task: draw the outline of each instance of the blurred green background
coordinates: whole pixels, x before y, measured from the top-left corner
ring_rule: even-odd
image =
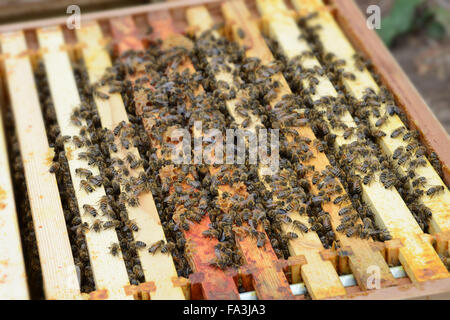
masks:
[[[450,133],[450,0],[355,0],[364,13],[369,5],[376,4],[381,7],[381,29],[376,31],[391,50],[394,55],[446,129]]]

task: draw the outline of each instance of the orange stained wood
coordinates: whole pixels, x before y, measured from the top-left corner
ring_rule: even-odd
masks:
[[[336,234],[336,238],[340,241],[342,246],[352,248],[349,258],[351,270],[340,270],[346,273],[352,271],[359,286],[364,290],[368,289],[368,280],[371,275],[370,271],[373,265],[379,267],[380,273],[380,282],[382,287],[394,285],[395,281],[382,255],[378,252],[372,250],[369,241],[355,237],[351,238],[346,237],[343,233],[336,232],[336,228],[341,223],[339,215],[340,206],[329,202],[322,204],[323,210],[330,213],[332,227]],[[261,34],[255,21],[252,21],[252,17],[243,1],[230,1],[222,5],[222,10],[224,14],[227,25],[235,31],[240,28],[244,31],[245,37],[239,40],[246,49],[246,55],[249,57],[258,57],[264,65],[271,62],[275,59]],[[302,274],[309,291],[312,292],[322,290],[324,291],[319,295],[325,298],[334,295],[342,295],[345,289],[340,290],[331,276],[327,284],[323,281],[312,281],[318,269],[326,269],[325,261],[318,262],[313,269],[309,269],[305,266],[302,267]],[[315,147],[313,148],[314,158],[307,163],[315,166],[315,170],[320,171],[324,170],[330,164],[325,154],[320,152]],[[284,77],[280,73],[272,76],[279,81],[280,85],[277,95],[270,103],[274,108],[283,95],[292,93]],[[301,136],[308,138],[312,141],[317,139],[309,126],[308,127],[292,128]],[[291,246],[298,246],[297,250],[304,254],[305,249],[300,240],[297,239]],[[318,194],[319,190],[311,181],[312,174],[308,174],[307,177],[310,182],[313,193]],[[287,139],[290,144],[294,143],[292,137],[288,135]],[[320,249],[316,248],[315,256],[320,254]],[[308,255],[311,255],[311,249],[308,249]],[[340,187],[344,190],[343,186],[339,183]],[[340,280],[337,278],[338,282],[340,286]],[[240,37],[233,37],[237,40]],[[312,256],[309,260],[313,260]],[[320,246],[320,239],[318,243]]]
[[[253,285],[259,299],[292,299],[294,298],[283,270],[279,268],[278,259],[271,245],[268,240],[260,249],[257,245],[256,239],[252,237],[237,235],[236,242],[241,251],[245,262],[245,267],[251,276]],[[186,13],[187,15],[189,26],[193,28],[198,35],[207,28],[212,27],[213,22],[206,8],[201,6],[189,8]],[[220,195],[224,192],[228,192],[231,195],[238,194],[245,199],[249,196],[245,186],[241,181],[230,186],[219,186],[218,191],[222,210],[227,212],[228,208],[225,199]],[[240,125],[243,121],[236,116],[235,107],[237,99],[226,100],[227,108],[236,124]],[[219,72],[214,75],[216,80],[225,80],[231,87],[230,79],[232,79],[231,73],[223,72]],[[244,92],[238,91],[237,96],[245,96]],[[197,25],[199,21],[203,21],[201,26]],[[212,175],[214,171],[212,167],[210,171]],[[265,233],[262,229],[258,231]]]
[[[219,299],[239,299],[239,295],[234,280],[232,276],[210,265],[209,261],[215,257],[214,250],[214,246],[218,243],[217,239],[210,239],[203,237],[202,232],[208,229],[211,222],[207,214],[199,224],[190,224],[190,231],[184,231],[184,235],[187,240],[187,245],[189,249],[187,253],[188,259],[195,274],[191,278],[192,284],[201,283],[201,294],[197,295],[197,293],[194,289],[192,293],[192,298]],[[117,18],[111,20],[111,28],[114,38],[118,41],[117,45],[118,53],[121,54],[129,50],[144,50],[144,47],[138,36],[138,32],[134,22],[131,17]],[[160,34],[166,37],[171,35],[171,24],[166,25],[160,21],[159,23],[151,26],[158,29]],[[150,135],[151,127],[148,123],[146,130]]]
[[[256,240],[249,237],[236,237],[236,241],[242,252],[245,261],[252,275],[253,285],[260,299],[287,299],[293,297],[286,278],[283,271],[276,266],[277,257],[268,240],[263,248],[258,248],[256,244]],[[167,11],[148,14],[149,23],[153,28],[154,33],[158,36],[165,36],[171,39],[176,33],[170,16]],[[231,195],[238,193],[246,198],[248,195],[245,185],[239,183],[231,185],[221,185],[218,189],[220,199],[223,200],[221,197],[222,193],[227,192]],[[187,68],[194,72],[195,70],[190,61],[186,61],[179,68],[180,71]],[[218,169],[210,165],[209,170],[212,176]],[[227,211],[226,205],[221,206],[223,211]],[[196,241],[204,241],[203,235]],[[211,259],[214,258],[214,253],[211,249]],[[166,31],[170,28],[172,32]],[[200,87],[199,91],[204,90]],[[196,233],[198,236],[202,233]]]

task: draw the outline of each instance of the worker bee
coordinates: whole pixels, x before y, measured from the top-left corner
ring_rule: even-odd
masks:
[[[127,162],[130,164],[130,168],[134,169],[138,167],[142,164],[142,161],[137,159],[136,158],[131,152],[128,152],[126,158]]]
[[[121,121],[113,130],[114,135],[117,136],[118,136],[120,132],[125,125],[126,123],[125,121]]]
[[[306,225],[301,222],[297,220],[294,220],[293,222],[294,226],[298,229],[303,233],[307,233],[309,229],[308,228]]]
[[[131,194],[128,198],[128,205],[131,207],[138,207],[140,204],[138,196],[132,195]]]
[[[414,138],[418,138],[420,134],[419,133],[419,132],[415,130],[410,130],[412,131],[408,131],[404,134],[403,139],[403,141],[410,140],[408,139]]]
[[[63,136],[59,135],[56,139],[55,141],[55,145],[61,147],[63,147],[63,144],[71,139],[71,137],[67,135]]]
[[[405,129],[406,131],[406,128],[402,126],[403,127],[396,128],[398,129],[393,130],[390,136],[392,138],[396,138],[402,134]]]
[[[106,221],[103,225],[103,229],[108,230],[106,229],[116,228],[120,227],[121,223],[120,221],[116,220],[112,220],[110,221]]]
[[[87,179],[87,180],[90,184],[95,186],[96,187],[100,187],[102,185],[103,179],[100,175],[94,176],[90,175]]]
[[[334,199],[333,203],[337,205],[337,204],[341,204],[344,201],[348,200],[348,198],[349,198],[347,194],[339,196],[338,196]]]
[[[87,144],[87,140],[85,138],[78,136],[73,136],[72,138],[72,142],[74,143],[77,148],[81,148],[82,147],[86,144]]]
[[[52,173],[57,173],[55,172],[59,171],[60,167],[61,167],[59,162],[53,162],[51,166],[50,167],[49,172]]]
[[[141,249],[146,247],[147,246],[145,242],[141,241],[135,241],[133,246],[138,249]]]
[[[157,250],[161,249],[162,247],[165,243],[165,241],[164,240],[160,240],[154,243],[149,247],[148,252],[154,254],[158,251]]]
[[[210,228],[202,232],[202,234],[204,237],[211,238],[219,238],[220,234],[220,232],[218,230]]]
[[[97,90],[94,93],[96,96],[103,100],[107,100],[111,97],[109,95]]]
[[[143,278],[144,276],[144,274],[141,266],[139,265],[134,265],[132,269],[134,275],[138,278]]]
[[[297,234],[294,232],[287,232],[285,236],[287,239],[294,239],[298,238],[298,234]]]
[[[238,28],[237,31],[237,33],[240,39],[244,39],[245,37],[245,32],[240,28]]]
[[[88,213],[94,217],[98,216],[97,215],[97,212],[95,208],[90,205],[86,204],[85,205],[84,203],[83,208],[85,211],[85,213]]]
[[[427,196],[433,197],[435,195],[440,192],[443,192],[445,188],[445,187],[440,185],[436,185],[429,188],[426,192]]]
[[[375,126],[378,127],[382,126],[386,121],[389,118],[385,115],[383,116],[376,121]]]
[[[120,245],[117,243],[111,243],[113,244],[109,247],[110,253],[111,255],[115,256],[119,255],[120,249]]]
[[[96,232],[100,232],[102,228],[102,221],[98,219],[96,219],[95,221],[94,219],[93,225],[92,223],[91,229],[95,231]]]
[[[393,153],[393,160],[395,160],[399,158],[404,152],[404,150],[403,146],[399,146],[401,147],[396,148]]]
[[[85,176],[83,177],[90,178],[88,177],[92,176],[92,172],[90,170],[82,168],[76,168],[75,171],[76,174],[82,177]]]
[[[346,140],[351,137],[354,133],[355,128],[353,127],[348,127],[348,128],[344,130],[343,136],[345,140]]]
[[[425,177],[418,177],[418,178],[412,181],[412,186],[415,187],[419,186],[419,185],[423,187],[426,184],[427,180]]]
[[[348,207],[350,206],[346,207],[345,207],[341,209],[338,211],[338,215],[343,216],[341,215],[345,215],[349,213],[353,210],[352,207]]]
[[[174,250],[176,246],[175,244],[171,242],[168,242],[162,246],[161,249],[161,253],[170,253]]]
[[[257,247],[260,248],[264,246],[266,242],[266,237],[265,233],[261,232],[259,232],[257,238]]]
[[[363,179],[363,184],[365,185],[369,185],[373,178],[373,174],[368,174],[364,176]]]
[[[109,201],[108,196],[105,195],[101,197],[98,202],[100,208],[103,213],[106,214],[109,205]]]
[[[128,150],[130,147],[130,143],[128,139],[124,137],[122,137],[120,138],[121,146],[124,148]]]
[[[138,225],[132,220],[128,220],[125,224],[127,228],[135,232],[137,232],[139,229]]]
[[[88,181],[84,180],[81,180],[80,183],[80,187],[84,190],[86,191],[84,192],[90,193],[94,191],[94,188],[90,185]]]
[[[381,138],[386,136],[386,133],[381,130],[374,130],[373,129],[372,134],[375,138]]]

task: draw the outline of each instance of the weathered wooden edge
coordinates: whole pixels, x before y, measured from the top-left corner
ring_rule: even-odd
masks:
[[[347,296],[334,298],[333,300],[401,300],[406,299],[429,300],[446,300],[450,299],[450,278],[436,280],[432,280],[419,284],[415,284],[408,281],[403,281],[403,279],[399,279],[400,284],[398,286],[363,292],[356,292],[348,294]],[[353,292],[354,287],[349,287],[348,290]]]
[[[0,99],[0,168],[2,168],[0,174],[0,300],[5,299],[29,299],[27,280],[18,223],[18,219],[10,170],[7,147],[3,122],[2,110],[1,106],[2,102]]]
[[[134,15],[158,11],[175,9],[204,4],[219,3],[226,0],[179,0],[177,1],[163,2],[146,5],[132,6],[132,7],[107,10],[100,12],[96,12],[84,14],[81,15],[80,20],[81,24],[88,21],[108,19],[121,16]],[[61,16],[56,18],[44,19],[40,19],[27,22],[14,23],[10,24],[0,25],[0,33],[4,32],[22,30],[26,30],[48,26],[66,24],[68,16]]]
[[[54,151],[49,147],[31,64],[27,51],[27,47],[23,31],[0,35],[0,42],[2,46],[3,53],[8,53],[9,57],[4,61],[4,67],[9,95],[14,116],[23,162],[31,210],[42,269],[45,295],[47,299],[74,299],[79,297],[80,290],[73,258],[57,184],[55,177],[48,171]]]

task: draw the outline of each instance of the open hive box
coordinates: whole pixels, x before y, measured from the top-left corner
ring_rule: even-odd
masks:
[[[65,27],[66,18],[0,26],[3,95],[0,101],[5,112],[1,127],[0,218],[0,298],[5,299],[29,299],[28,284],[39,287],[46,299],[243,299],[408,298],[441,295],[450,292],[450,281],[447,269],[450,235],[450,194],[446,185],[450,182],[449,137],[375,34],[366,28],[365,21],[353,2],[346,0],[295,0],[217,1],[200,0],[174,2],[82,15],[81,29],[69,30]],[[192,209],[203,212],[196,223],[181,219],[186,201],[194,201],[197,194],[216,200],[220,212],[225,215],[231,210],[225,199],[238,194],[245,203],[252,192],[244,178],[214,184],[214,189],[193,183],[197,169],[183,173],[184,168],[165,165],[145,171],[159,178],[164,196],[172,196],[180,186],[188,198],[171,206],[175,222],[189,226],[178,228],[181,256],[158,251],[171,251],[163,229],[168,223],[162,212],[167,209],[155,191],[138,193],[139,205],[126,204],[127,218],[116,225],[105,226],[111,221],[109,214],[91,216],[92,209],[100,211],[108,189],[106,185],[95,188],[85,183],[100,172],[96,166],[89,166],[92,175],[84,176],[76,169],[89,167],[74,138],[66,141],[61,137],[80,135],[71,112],[88,99],[97,111],[97,125],[114,131],[113,139],[119,147],[108,151],[111,158],[131,159],[126,166],[135,185],[139,185],[145,167],[132,164],[143,153],[139,144],[125,147],[120,130],[142,120],[154,156],[146,159],[149,163],[164,160],[163,143],[156,136],[165,114],[136,98],[142,92],[152,91],[151,70],[141,69],[124,71],[129,93],[114,92],[106,80],[92,94],[84,85],[98,83],[116,57],[127,58],[131,50],[143,50],[158,37],[165,49],[192,45],[179,36],[187,33],[198,39],[195,59],[184,58],[162,72],[170,79],[176,79],[184,70],[208,72],[208,79],[234,90],[234,94],[222,96],[223,108],[204,112],[222,112],[237,126],[256,131],[256,124],[275,125],[280,119],[260,119],[261,115],[251,110],[242,111],[240,101],[249,97],[245,86],[236,86],[235,66],[219,55],[224,52],[205,47],[203,31],[211,41],[225,37],[240,44],[247,59],[258,58],[262,66],[270,66],[275,57],[287,64],[284,74],[267,72],[264,77],[277,82],[276,90],[262,98],[270,112],[283,114],[282,106],[286,95],[295,93],[319,112],[328,129],[318,128],[317,121],[286,122],[285,141],[290,156],[307,143],[310,156],[294,158],[302,165],[292,180],[301,180],[307,195],[302,204],[313,202],[319,218],[288,208],[295,197],[285,201],[282,192],[295,196],[298,189],[290,178],[279,192],[281,178],[267,179],[257,173],[268,198],[263,209],[282,213],[262,219],[270,226],[246,219],[232,228],[233,243],[240,256],[240,268],[224,268],[216,265],[220,237],[205,236],[218,221],[211,207],[201,208],[199,203]],[[357,129],[363,117],[379,154],[373,161],[387,162],[394,177],[404,177],[400,187],[379,163],[369,176],[363,162],[348,160],[362,147]],[[380,242],[361,235],[371,222],[390,236]],[[131,243],[121,232],[125,226],[140,265],[136,269],[114,244],[120,243],[123,252],[130,250]],[[202,167],[202,174],[213,178],[235,168],[211,165]],[[390,90],[398,107],[376,98],[382,83]],[[324,194],[320,182],[332,173],[333,186],[342,191]],[[365,53],[374,63],[370,73],[354,50]],[[346,193],[357,196],[363,208],[352,207]],[[317,138],[328,141],[334,153],[325,153]],[[339,111],[334,110],[341,96],[350,107]],[[52,161],[62,150],[64,162],[58,169]],[[135,98],[135,115],[130,115],[128,108],[130,96]],[[418,130],[424,149],[414,142],[415,136],[410,130]],[[212,87],[197,86],[193,92],[198,96]],[[341,220],[357,209],[360,214],[351,216],[349,226]],[[180,271],[181,259],[187,260],[189,272]],[[60,136],[53,134],[50,126],[59,124]],[[301,105],[293,114],[306,119]],[[68,215],[71,206],[77,206],[78,216]],[[372,107],[384,113],[362,113]],[[119,193],[126,193],[127,186],[119,184]],[[187,108],[195,108],[193,101],[185,101]],[[224,28],[212,28],[219,22],[224,22]],[[216,69],[217,60],[227,67]],[[83,239],[81,246],[77,241],[79,231]],[[83,277],[90,278],[91,287],[84,282]],[[326,248],[331,231],[332,245]],[[329,115],[330,108],[340,116]],[[85,222],[90,229],[79,228]],[[285,243],[284,250],[275,243]],[[26,250],[24,263],[22,244]]]

